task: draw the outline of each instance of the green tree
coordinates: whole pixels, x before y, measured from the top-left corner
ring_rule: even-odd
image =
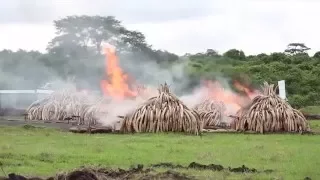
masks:
[[[320,51],[317,51],[314,55],[313,57],[317,59],[320,59]]]
[[[292,55],[301,53],[305,53],[312,48],[307,47],[304,43],[291,43],[289,44],[288,45],[284,52],[285,52]]]
[[[223,54],[223,56],[238,60],[245,60],[246,57],[243,51],[241,50],[233,49],[231,49],[229,50]]]
[[[113,16],[104,17],[98,16],[88,16],[82,15],[84,16],[70,16],[54,21],[54,25],[56,29],[56,37],[51,40],[48,45],[48,50],[52,51],[56,47],[66,47],[70,49],[78,46],[83,47],[100,52],[101,50],[100,44],[104,40],[109,40],[119,33],[122,28],[120,21],[116,20]]]

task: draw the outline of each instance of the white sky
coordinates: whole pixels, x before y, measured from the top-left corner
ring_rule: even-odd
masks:
[[[46,45],[54,36],[54,29],[52,21],[60,17],[77,14],[96,15],[106,16],[113,15],[122,22],[127,28],[140,31],[145,34],[147,40],[154,48],[167,50],[179,54],[202,52],[210,48],[222,53],[231,48],[241,49],[247,54],[257,54],[262,52],[266,53],[283,51],[288,43],[295,42],[303,42],[312,49],[310,53],[320,50],[319,39],[320,26],[318,19],[320,15],[320,0],[199,0],[141,0],[137,1],[127,0],[54,0],[50,1],[40,0],[7,0],[0,2],[0,49],[10,49],[15,50],[20,49],[45,51]]]

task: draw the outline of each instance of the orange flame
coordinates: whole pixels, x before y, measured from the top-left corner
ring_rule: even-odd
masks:
[[[205,81],[205,86],[207,91],[206,96],[212,99],[223,102],[226,107],[225,115],[232,115],[236,113],[240,108],[245,106],[251,100],[256,96],[258,95],[258,91],[254,91],[247,87],[236,81],[234,84],[235,87],[246,94],[246,96],[241,95],[236,93],[231,90],[223,88],[223,86],[217,81],[214,82],[210,81]]]
[[[134,91],[130,90],[128,83],[127,85],[128,76],[121,71],[123,70],[119,67],[118,62],[118,58],[116,54],[116,48],[110,45],[103,46],[105,55],[105,62],[106,66],[105,69],[108,80],[102,80],[101,83],[101,88],[105,96],[110,96],[115,99],[118,100],[122,100],[126,98],[131,98],[136,96],[138,94]]]
[[[216,81],[214,82],[210,81],[206,81],[205,83],[207,88],[208,88],[208,97],[213,99],[215,100],[222,101],[225,105],[227,107],[227,111],[224,113],[232,113],[229,111],[236,111],[242,107],[238,104],[239,102],[239,97],[231,91],[224,89],[220,83]]]

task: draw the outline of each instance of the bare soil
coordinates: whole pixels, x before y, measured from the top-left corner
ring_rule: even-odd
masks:
[[[198,170],[225,171],[229,171],[235,173],[270,173],[274,171],[272,170],[259,171],[253,168],[249,168],[244,165],[240,167],[234,168],[230,167],[226,168],[221,165],[212,164],[206,165],[201,164],[193,162],[188,165],[190,166],[185,167],[181,165],[176,165],[169,163],[163,163],[152,165],[148,168],[144,168],[144,166],[140,164],[128,170],[121,169],[115,170],[107,168],[82,168],[72,171],[68,173],[59,173],[52,177],[44,178],[34,177],[30,178],[19,175],[12,173],[9,174],[8,177],[0,177],[0,180],[55,180],[53,179],[60,180],[121,180],[150,180],[154,179],[161,180],[192,180],[196,179],[195,177],[181,173],[174,169],[194,169]],[[164,168],[171,169],[164,172],[159,172],[155,171],[155,168]]]

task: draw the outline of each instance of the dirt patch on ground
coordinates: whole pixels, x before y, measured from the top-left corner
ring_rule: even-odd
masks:
[[[243,165],[243,166],[236,168],[232,168],[230,167],[226,168],[221,165],[212,164],[206,165],[200,164],[195,162],[191,162],[188,166],[176,165],[169,163],[161,163],[152,165],[145,169],[143,165],[138,165],[135,167],[128,170],[121,169],[115,170],[107,168],[82,168],[72,171],[64,173],[58,173],[56,176],[47,178],[29,178],[11,173],[6,177],[0,178],[0,180],[121,180],[148,180],[152,179],[169,180],[191,180],[196,179],[195,177],[177,172],[172,169],[193,169],[202,170],[223,171],[228,171],[236,173],[257,173],[261,172],[266,173],[274,171],[272,170],[259,171],[253,168],[249,168]],[[158,168],[166,168],[171,169],[167,171],[163,172],[157,172],[155,169]]]
[[[212,164],[206,165],[194,162],[193,162],[188,165],[189,166],[175,165],[171,163],[162,163],[151,165],[151,167],[156,168],[168,168],[175,169],[177,168],[202,170],[223,171],[228,171],[236,173],[270,173],[274,171],[272,170],[268,170],[258,171],[257,169],[253,168],[249,168],[244,165],[235,168],[229,167],[223,167],[222,165],[216,164]]]
[[[43,178],[35,177],[30,178],[19,175],[12,173],[7,176],[9,177],[0,177],[0,180],[134,180],[150,180],[154,179],[161,180],[192,180],[196,178],[178,172],[172,171],[161,172],[157,172],[150,168],[144,169],[142,164],[136,167],[128,170],[120,169],[116,170],[105,168],[82,168],[66,173],[59,173],[55,176],[47,178]]]
[[[110,169],[106,168],[102,168],[98,169],[94,168],[84,168],[73,171],[69,173],[65,173],[59,174],[54,177],[48,178],[48,180],[117,180],[121,179],[126,180],[136,179],[138,180],[157,179],[180,180],[186,180],[195,179],[191,177],[188,177],[187,175],[172,171],[169,171],[158,173],[153,170],[148,168],[146,169],[143,168],[143,165],[138,165],[137,167],[126,170],[121,169],[115,170]]]

